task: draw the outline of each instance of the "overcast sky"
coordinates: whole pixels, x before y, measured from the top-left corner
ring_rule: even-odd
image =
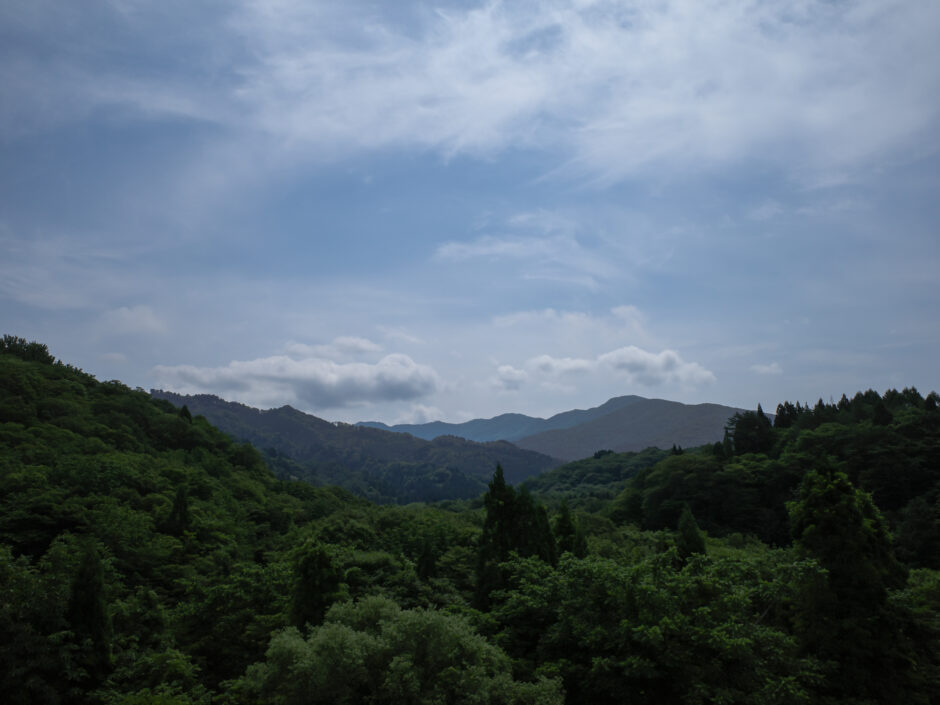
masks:
[[[46,342],[54,355],[104,379],[189,393],[208,392],[264,408],[289,404],[331,420],[456,421],[514,411],[543,416],[626,394],[748,407],[914,385],[924,394],[940,385],[940,3],[921,0],[738,1],[316,2],[312,0],[82,0],[6,0],[0,6],[0,331]]]

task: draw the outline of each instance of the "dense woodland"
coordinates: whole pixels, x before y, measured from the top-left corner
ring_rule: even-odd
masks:
[[[940,413],[937,394],[864,392],[836,403],[782,404],[772,424],[760,409],[730,418],[725,441],[712,446],[619,454],[603,451],[514,487],[499,468],[486,469],[492,480],[477,499],[436,504],[376,505],[343,489],[278,479],[252,445],[235,442],[198,415],[115,382],[102,382],[53,358],[45,346],[6,335],[0,345],[0,635],[0,702],[11,703],[704,703],[940,703]]]
[[[282,479],[300,479],[315,485],[338,485],[376,503],[395,503],[428,502],[479,497],[485,490],[496,464],[503,464],[508,480],[518,482],[556,466],[562,462],[537,452],[522,449],[504,441],[474,442],[454,436],[443,436],[430,441],[409,435],[365,426],[330,422],[286,406],[264,411],[209,395],[182,395],[151,389],[151,395],[207,417],[213,425],[236,438],[250,443],[259,450],[268,466]]]

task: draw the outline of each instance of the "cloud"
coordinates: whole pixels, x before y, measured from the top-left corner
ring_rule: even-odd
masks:
[[[631,345],[600,355],[597,359],[599,364],[625,374],[628,378],[645,386],[654,386],[666,383],[677,383],[692,385],[715,382],[714,374],[697,363],[683,361],[680,355],[675,351],[667,349],[655,354]]]
[[[356,357],[381,352],[383,347],[366,338],[349,336],[341,336],[334,339],[329,345],[311,345],[294,342],[290,343],[285,347],[289,355],[302,358],[310,357],[339,358]]]
[[[588,372],[595,368],[595,362],[587,360],[567,357],[563,358],[558,358],[545,354],[528,359],[525,364],[526,369],[546,375],[557,376],[575,373],[583,373]]]
[[[187,393],[210,392],[224,396],[231,395],[251,403],[298,403],[307,408],[318,409],[350,407],[358,404],[413,400],[434,393],[441,385],[439,377],[431,367],[419,364],[404,354],[389,354],[373,364],[358,362],[341,363],[317,357],[298,359],[286,356],[275,356],[245,361],[233,361],[222,367],[198,367],[187,365],[154,367],[152,374],[158,384],[172,390]]]
[[[772,362],[768,364],[755,364],[750,367],[751,371],[763,375],[780,375],[784,372],[777,362]]]
[[[798,4],[709,0],[698,2],[543,0],[532,3],[485,2],[434,11],[419,3],[315,5],[304,0],[244,1],[193,9],[175,4],[175,14],[106,4],[61,20],[62,8],[53,3],[13,4],[0,17],[21,41],[11,43],[0,76],[0,128],[7,137],[103,111],[124,119],[183,118],[232,131],[232,150],[245,144],[245,135],[262,136],[312,160],[396,147],[430,149],[444,156],[484,156],[515,149],[548,151],[566,171],[606,183],[636,176],[651,167],[683,172],[752,158],[817,183],[841,179],[891,154],[903,159],[938,147],[928,140],[940,118],[940,70],[935,39],[940,29],[940,5],[920,0],[898,0],[890,3],[805,1]],[[137,59],[117,68],[107,59],[132,50]]]
[[[99,355],[100,359],[104,361],[121,365],[125,364],[129,361],[125,354],[118,352],[109,352]]]
[[[494,387],[507,391],[514,391],[521,388],[528,378],[528,375],[525,370],[517,369],[509,365],[498,365],[495,378],[492,381]]]
[[[139,305],[131,307],[123,306],[106,312],[101,316],[100,323],[106,333],[116,335],[150,335],[166,333],[167,327],[165,321],[161,318],[149,306]]]
[[[403,424],[423,424],[442,419],[444,414],[438,407],[419,404],[413,404],[410,409],[400,414],[390,425]]]
[[[677,351],[667,349],[655,354],[631,344],[591,358],[554,357],[545,353],[528,359],[520,370],[508,365],[500,365],[497,369],[496,383],[503,389],[517,389],[530,380],[538,381],[542,385],[570,387],[562,381],[575,375],[605,375],[616,374],[627,382],[649,387],[671,384],[690,386],[712,383],[716,379],[713,373],[697,363],[684,361]]]
[[[580,311],[567,311],[550,308],[539,310],[521,311],[495,316],[492,320],[493,326],[499,329],[508,329],[507,335],[523,336],[530,341],[535,349],[550,349],[565,353],[570,357],[583,357],[597,349],[613,349],[627,342],[647,346],[658,345],[646,328],[646,317],[637,307],[630,305],[621,305],[612,308],[606,313],[593,314]],[[559,349],[559,341],[563,341],[563,348]]]
[[[597,290],[601,281],[622,275],[622,270],[611,262],[610,255],[595,239],[577,231],[583,227],[561,212],[540,210],[533,212],[518,213],[508,217],[503,226],[509,233],[486,234],[470,241],[450,241],[439,245],[434,254],[435,259],[442,262],[460,263],[475,260],[484,260],[498,264],[511,264],[514,272],[520,272],[522,277],[568,283]]]

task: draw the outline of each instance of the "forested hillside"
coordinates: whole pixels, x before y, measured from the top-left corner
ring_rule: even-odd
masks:
[[[704,404],[688,405],[660,399],[644,399],[573,427],[547,431],[518,440],[517,446],[570,461],[587,457],[601,449],[609,449],[620,452],[638,452],[650,447],[669,448],[675,445],[689,447],[715,442],[721,438],[725,423],[737,410],[717,404]]]
[[[514,487],[497,467],[480,502],[380,507],[338,489],[276,479],[253,447],[235,442],[198,415],[55,361],[43,345],[6,336],[0,347],[0,631],[0,701],[12,703],[586,703],[937,704],[940,691],[940,575],[937,571],[940,423],[935,394],[924,398],[915,391],[870,393],[812,409],[782,405],[773,424],[758,411],[732,419],[725,442],[692,451],[605,454],[563,467],[526,487]]]
[[[260,410],[209,395],[185,396],[158,390],[151,390],[152,395],[204,416],[220,429],[257,447],[279,476],[298,478],[317,485],[340,485],[361,496],[380,503],[401,503],[473,498],[481,495],[496,464],[501,464],[511,481],[518,482],[558,465],[558,461],[538,452],[521,449],[504,441],[479,443],[447,435],[428,442],[405,434],[349,424],[331,423],[287,406],[269,410]]]

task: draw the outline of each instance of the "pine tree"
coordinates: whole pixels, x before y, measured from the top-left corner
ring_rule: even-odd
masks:
[[[679,518],[677,526],[677,548],[680,559],[684,561],[694,554],[702,554],[706,552],[704,537],[688,505],[686,503]]]
[[[505,480],[502,467],[498,464],[484,501],[486,515],[478,547],[477,582],[474,603],[483,610],[489,606],[489,593],[505,585],[505,577],[499,566],[514,552],[523,557],[535,556],[546,562],[554,564],[558,558],[555,543],[544,507],[536,503],[524,487],[518,494]]]
[[[554,533],[559,553],[569,552],[582,559],[587,553],[587,543],[583,532],[573,519],[567,502],[563,500],[554,524]]]

